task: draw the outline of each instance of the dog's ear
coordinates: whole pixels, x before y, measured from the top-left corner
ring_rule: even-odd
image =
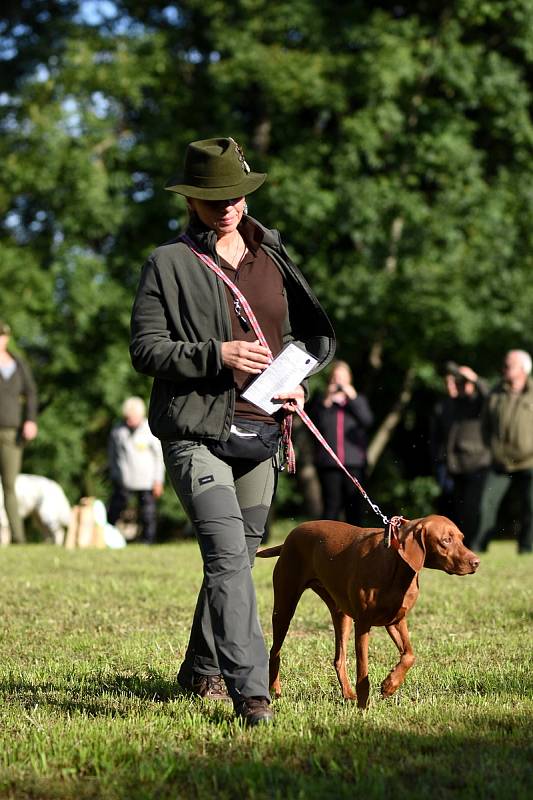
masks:
[[[425,538],[425,527],[423,519],[409,521],[402,525],[399,530],[398,535],[399,546],[398,553],[405,562],[417,573],[422,569],[426,555]]]

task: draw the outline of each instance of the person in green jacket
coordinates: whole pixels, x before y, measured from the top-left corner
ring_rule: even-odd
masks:
[[[440,501],[442,514],[451,517],[464,534],[465,544],[469,547],[478,530],[481,499],[491,460],[491,452],[484,439],[482,427],[482,414],[489,391],[488,385],[471,367],[448,362],[446,366],[445,379],[446,395],[436,404],[430,422],[431,452],[436,476],[442,491]]]
[[[500,505],[511,484],[515,485],[522,505],[522,514],[519,521],[518,540],[518,553],[530,553],[533,549],[533,381],[531,377],[532,357],[524,350],[511,350],[505,355],[502,380],[490,393],[483,413],[482,424],[485,438],[491,450],[492,465],[482,494],[479,526],[474,540],[471,544],[472,549],[480,551],[486,550],[494,532]]]
[[[305,279],[287,255],[277,231],[268,229],[248,214],[245,197],[262,185],[267,175],[252,172],[236,140],[222,137],[193,142],[187,147],[182,173],[165,187],[185,197],[190,219],[185,233],[156,249],[144,265],[132,311],[130,352],[134,368],[153,377],[148,419],[152,432],[161,439],[166,467],[174,488],[195,529],[204,565],[204,578],[196,606],[188,647],[177,680],[184,691],[208,698],[232,698],[236,716],[249,726],[271,722],[267,651],[259,622],[251,570],[263,534],[275,487],[281,419],[303,403],[307,392],[304,384],[277,395],[280,410],[271,415],[248,402],[241,394],[251,378],[260,374],[287,343],[293,342],[317,358],[316,372],[327,364],[334,354],[335,340],[331,324]],[[239,289],[252,310],[250,314],[217,269]],[[266,344],[262,343],[252,322],[255,314]]]
[[[23,522],[19,513],[15,488],[16,478],[20,471],[22,462],[23,445],[37,437],[37,391],[30,369],[21,358],[12,354],[8,348],[11,332],[10,326],[3,320],[0,324],[0,475],[4,496],[4,503],[11,534],[11,542],[20,543],[26,542]]]

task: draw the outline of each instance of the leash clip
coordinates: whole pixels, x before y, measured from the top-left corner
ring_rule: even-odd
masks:
[[[393,549],[398,550],[400,545],[396,531],[405,520],[402,516],[392,516],[387,522],[384,533],[384,538],[383,542],[385,547],[388,548],[393,547]]]
[[[385,528],[384,534],[384,538],[383,543],[386,548],[390,548],[391,544],[392,528],[392,524],[391,520],[389,520]]]

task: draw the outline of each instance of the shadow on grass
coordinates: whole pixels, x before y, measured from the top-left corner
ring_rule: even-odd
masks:
[[[133,800],[191,798],[220,800],[278,798],[321,800],[325,798],[379,800],[425,800],[428,796],[435,800],[475,800],[480,797],[490,800],[524,800],[531,796],[533,751],[527,720],[508,720],[509,726],[503,729],[501,718],[479,717],[479,731],[490,732],[473,736],[452,732],[436,735],[418,735],[390,729],[355,715],[352,720],[328,727],[317,722],[303,725],[304,731],[274,726],[267,731],[244,731],[236,726],[226,724],[224,735],[216,741],[203,741],[201,752],[166,741],[153,750],[141,754],[126,742],[104,773],[100,767],[97,778],[86,765],[83,774],[65,778],[26,772],[23,780],[10,780],[7,774],[0,781],[1,797],[50,799],[71,798],[109,798]]]
[[[199,757],[178,760],[166,780],[159,797],[170,798],[180,788],[184,796],[199,798],[216,797],[222,800],[235,798],[239,785],[241,798],[305,798],[309,800],[364,798],[368,800],[432,798],[484,798],[523,800],[531,796],[533,747],[510,742],[485,740],[452,734],[445,736],[407,736],[399,732],[383,734],[379,729],[365,727],[364,734],[358,726],[336,729],[334,737],[320,735],[318,731],[312,742],[303,744],[300,736],[289,736],[268,756],[260,760]],[[148,797],[142,791],[131,800]]]
[[[156,673],[140,676],[121,673],[115,675],[97,674],[79,679],[74,677],[68,682],[34,682],[17,679],[6,679],[0,685],[0,694],[6,699],[18,702],[25,708],[33,708],[36,704],[53,706],[67,713],[75,711],[91,716],[127,716],[132,711],[128,703],[133,698],[152,703],[167,703],[179,697],[187,697],[176,681],[171,681]]]
[[[302,715],[285,718],[282,706],[276,722],[269,730],[245,731],[231,719],[231,705],[190,700],[204,735],[191,727],[189,744],[183,735],[180,719],[182,705],[170,706],[163,740],[149,736],[144,748],[109,729],[111,743],[105,753],[105,765],[98,764],[97,746],[88,728],[83,761],[69,771],[46,775],[32,768],[4,770],[0,777],[1,798],[110,798],[132,800],[189,798],[227,800],[254,798],[303,798],[313,800],[328,798],[378,800],[411,800],[418,798],[476,800],[482,798],[525,800],[533,794],[533,742],[530,735],[531,719],[524,715],[498,713],[497,703],[509,690],[505,676],[493,674],[487,691],[494,694],[494,714],[479,714],[471,707],[462,732],[439,726],[439,735],[409,733],[394,712],[378,721],[356,712],[346,714],[346,706],[339,703],[338,716],[330,706],[323,716],[304,698]],[[81,678],[74,675],[63,681],[23,682],[18,675],[2,681],[0,692],[7,702],[31,712],[36,706],[52,708],[54,714],[70,716],[73,711],[91,718],[128,718],[146,704],[156,704],[166,717],[165,704],[185,696],[174,682],[155,672],[144,674],[96,672]],[[481,693],[474,679],[467,681],[471,695]],[[139,738],[144,738],[140,719]]]

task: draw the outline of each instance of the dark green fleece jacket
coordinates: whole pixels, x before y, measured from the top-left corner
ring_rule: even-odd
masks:
[[[176,239],[156,249],[144,265],[132,311],[130,353],[135,370],[154,377],[148,417],[152,432],[161,439],[228,439],[235,402],[232,370],[222,365],[221,342],[232,340],[231,321],[223,282],[196,257],[185,243]],[[283,332],[283,343],[295,341],[318,359],[317,372],[330,362],[335,350],[335,337],[330,321],[300,271],[289,259],[277,231],[267,229],[251,218],[245,217],[246,224],[254,224],[262,235],[262,247],[277,265],[283,276],[287,294],[288,313]],[[219,264],[215,232],[193,221],[186,232],[199,250],[207,253]]]
[[[16,369],[7,381],[0,372],[0,428],[19,428],[24,421],[37,421],[37,389],[31,371],[27,364],[17,356],[12,355],[16,362]]]
[[[483,417],[483,428],[486,439],[491,448],[494,465],[499,469],[507,472],[511,472],[533,468],[533,380],[528,378],[524,391],[519,394],[513,393],[505,382],[501,382],[490,393]]]

